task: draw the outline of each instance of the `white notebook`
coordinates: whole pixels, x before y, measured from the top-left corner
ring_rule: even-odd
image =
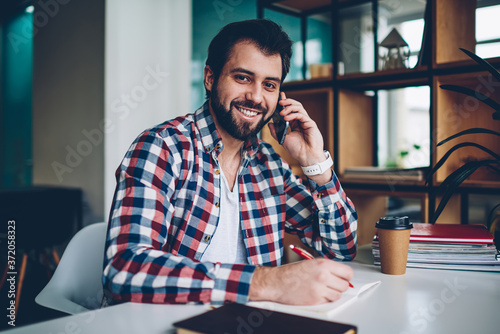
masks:
[[[342,295],[340,299],[334,302],[316,305],[289,305],[266,301],[258,302],[250,302],[246,304],[251,306],[275,311],[295,314],[300,315],[308,315],[304,313],[319,314],[329,316],[354,302],[365,292],[381,283],[380,281],[369,281],[358,279],[353,279],[351,282],[354,288],[350,288],[345,292]]]

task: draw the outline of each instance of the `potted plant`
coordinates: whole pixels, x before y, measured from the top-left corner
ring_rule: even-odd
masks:
[[[488,154],[488,158],[466,162],[454,171],[433,191],[442,194],[442,198],[431,219],[431,223],[435,223],[451,197],[465,180],[480,168],[489,168],[494,171],[500,173],[500,154],[474,142],[461,142],[448,150],[432,169],[427,178],[427,185],[431,178],[455,151],[464,147],[473,147],[474,150],[480,150]],[[440,85],[440,88],[451,91],[467,95],[487,105],[493,109],[492,118],[493,121],[500,121],[500,103],[485,95],[476,90],[456,85],[448,84]],[[500,133],[486,128],[470,128],[453,135],[439,142],[436,146],[440,146],[457,138],[470,134],[483,134],[488,136],[492,136],[495,140],[500,140]],[[500,72],[487,62],[475,54],[465,49],[460,49],[482,67],[485,70],[492,74],[494,79],[500,81]],[[489,217],[488,225],[493,218]],[[493,211],[500,206],[500,204],[495,207]]]

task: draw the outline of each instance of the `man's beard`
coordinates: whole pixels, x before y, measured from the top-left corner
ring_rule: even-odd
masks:
[[[232,100],[228,111],[221,103],[220,98],[216,87],[218,83],[214,83],[210,98],[210,103],[219,124],[226,132],[236,139],[243,141],[245,141],[257,135],[268,121],[270,120],[271,116],[267,118],[263,117],[256,127],[252,129],[249,123],[247,122],[238,123],[236,118],[232,111],[237,106],[261,111],[266,116],[268,109],[263,107],[259,104],[256,104],[248,100]]]

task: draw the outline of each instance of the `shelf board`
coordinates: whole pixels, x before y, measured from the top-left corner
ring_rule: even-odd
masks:
[[[337,77],[340,87],[352,87],[366,89],[376,89],[413,86],[426,85],[430,84],[429,76],[430,76],[429,70],[427,66],[417,67],[419,68],[407,69],[400,69],[386,70],[369,73],[356,73],[341,75]]]
[[[299,89],[316,88],[332,86],[338,83],[339,87],[345,88],[349,88],[357,90],[386,89],[412,86],[431,85],[428,67],[424,67],[412,69],[401,69],[380,71],[371,73],[356,73],[338,76],[336,82],[330,77],[293,81],[284,83],[285,89]]]
[[[424,181],[398,181],[393,183],[389,183],[384,181],[371,181],[367,180],[357,181],[352,181],[352,179],[348,179],[341,177],[339,179],[344,189],[351,189],[366,190],[384,192],[390,192],[397,196],[396,192],[415,193],[426,193],[429,191],[429,187],[424,185]]]
[[[360,190],[364,190],[384,192],[391,191],[394,196],[398,196],[398,193],[426,193],[439,189],[439,184],[431,187],[425,185],[424,181],[415,182],[409,181],[400,181],[390,184],[388,182],[361,180],[363,181],[352,181],[352,179],[348,179],[341,177],[339,177],[342,187],[347,190],[353,189]],[[457,194],[461,193],[472,194],[479,194],[500,195],[500,181],[496,182],[491,182],[465,181],[457,190]]]
[[[317,78],[304,80],[300,80],[285,82],[283,86],[285,90],[293,90],[312,89],[319,88],[332,87],[333,86],[333,82],[331,77],[325,77],[321,78]]]
[[[302,0],[268,0],[263,2],[263,6],[267,8],[272,9],[279,11],[283,10],[285,12],[290,14],[294,14],[300,16],[305,16],[320,13],[327,11],[331,8],[332,4],[332,0],[310,0],[306,1]],[[341,8],[355,6],[371,2],[373,0],[339,0],[337,5]]]
[[[331,0],[310,0],[306,1],[300,0],[284,0],[282,1],[274,1],[272,5],[279,7],[299,13],[306,12],[310,11],[329,6],[331,6]]]
[[[454,74],[473,72],[479,71],[483,71],[484,69],[472,59],[467,59],[469,60],[464,60],[452,62],[437,64],[435,70],[437,73],[437,75]],[[495,57],[491,58],[486,58],[484,59],[494,67],[500,70],[500,57]]]

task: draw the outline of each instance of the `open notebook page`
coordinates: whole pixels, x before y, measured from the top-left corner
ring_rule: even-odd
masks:
[[[320,314],[328,316],[344,308],[348,305],[356,301],[362,293],[380,284],[380,281],[368,281],[360,279],[354,279],[350,282],[354,285],[354,288],[350,288],[345,292],[342,295],[340,299],[334,302],[316,305],[289,305],[266,301],[258,302],[250,302],[246,305],[270,310],[307,316],[307,313]]]

